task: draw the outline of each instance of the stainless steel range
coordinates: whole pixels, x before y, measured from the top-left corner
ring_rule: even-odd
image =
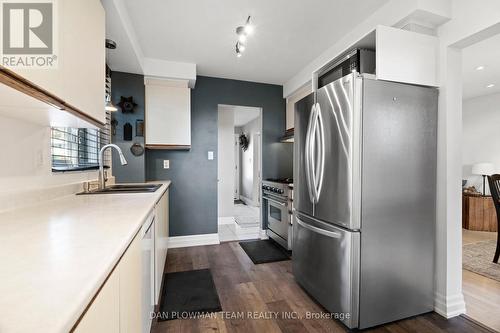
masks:
[[[291,250],[293,237],[292,236],[292,216],[293,194],[293,189],[292,180],[288,178],[284,179],[270,179],[262,182],[262,189],[263,193],[262,197],[265,211],[263,215],[267,221],[267,230],[266,232],[269,237],[288,250]]]

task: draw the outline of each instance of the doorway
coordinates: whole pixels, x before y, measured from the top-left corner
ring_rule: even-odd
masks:
[[[487,181],[483,175],[500,174],[500,132],[498,128],[500,121],[500,62],[500,34],[488,38],[467,47],[462,50],[462,165],[462,288],[466,305],[466,316],[496,331],[500,331],[500,275],[500,264],[493,263],[498,233],[497,216]]]
[[[226,105],[218,105],[218,231],[220,241],[229,241],[258,238],[260,234],[261,217],[260,208],[261,197],[260,193],[262,156],[262,142],[261,138],[262,128],[262,109],[257,107]]]

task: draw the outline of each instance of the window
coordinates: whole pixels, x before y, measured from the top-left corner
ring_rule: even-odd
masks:
[[[106,126],[102,129],[79,128],[57,127],[51,127],[51,133],[52,172],[98,169],[98,154],[101,147],[109,143],[110,115],[108,112],[106,115]],[[107,151],[104,156],[104,163],[105,167],[110,167],[111,153]]]
[[[110,142],[111,120],[111,115],[110,111],[106,111],[106,123],[104,127],[100,129],[80,128],[56,127],[51,127],[51,139],[52,171],[54,172],[69,171],[98,169],[99,165],[98,156],[100,148]],[[106,100],[110,97],[111,89],[111,84],[110,69],[106,65],[106,75],[105,86]],[[109,168],[111,164],[111,153],[109,149],[104,153],[103,160],[104,168]]]

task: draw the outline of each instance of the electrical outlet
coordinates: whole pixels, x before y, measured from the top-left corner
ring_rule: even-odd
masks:
[[[165,169],[169,169],[169,160],[163,160],[163,168]]]
[[[214,158],[214,152],[212,151],[208,151],[208,160],[213,160]]]

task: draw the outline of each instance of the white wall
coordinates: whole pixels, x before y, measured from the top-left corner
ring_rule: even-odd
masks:
[[[25,191],[30,190],[37,190],[45,188],[97,179],[97,172],[78,172],[52,173],[51,168],[51,156],[50,127],[0,115],[0,142],[2,142],[2,147],[0,169],[0,194]]]
[[[467,186],[475,186],[478,190],[482,191],[482,177],[477,175],[472,175],[471,170],[473,164],[483,162],[492,162],[495,168],[495,173],[500,173],[500,93],[487,95],[464,100],[462,108],[463,112],[463,143],[462,152],[463,178],[468,180]],[[486,188],[488,193],[488,186],[486,181]]]
[[[218,174],[218,217],[232,217],[234,210],[234,168],[235,164],[234,157],[234,111],[232,107],[219,106],[218,111],[218,154],[217,158]]]
[[[259,154],[258,145],[256,145],[256,135],[260,134],[261,121],[260,117],[238,128],[249,138],[249,145],[247,150],[241,152],[241,161],[240,168],[241,172],[240,195],[244,196],[255,204],[258,202],[258,165],[259,161],[258,154]]]

